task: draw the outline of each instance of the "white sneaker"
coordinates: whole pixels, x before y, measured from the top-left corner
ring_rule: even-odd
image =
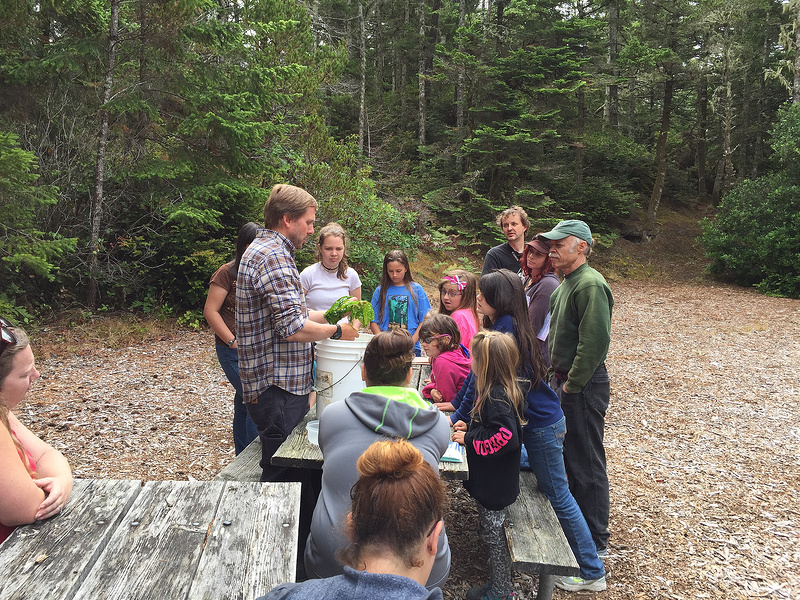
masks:
[[[580,577],[555,576],[555,586],[562,590],[571,591],[602,591],[606,590],[606,580],[605,576],[592,580],[586,580]]]

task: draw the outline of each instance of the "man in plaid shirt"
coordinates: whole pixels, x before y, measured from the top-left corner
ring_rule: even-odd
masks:
[[[280,481],[292,478],[287,469],[270,465],[271,458],[309,409],[309,394],[312,384],[312,342],[328,338],[352,340],[358,336],[358,324],[331,325],[325,321],[323,311],[308,311],[293,254],[314,231],[317,202],[309,193],[295,186],[279,184],[273,187],[264,208],[265,229],[261,229],[241,259],[236,285],[236,313],[238,360],[244,398],[251,418],[256,425],[262,444],[261,481]]]

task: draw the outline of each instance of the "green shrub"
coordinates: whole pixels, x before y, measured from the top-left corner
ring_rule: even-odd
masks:
[[[770,132],[773,149],[781,170],[777,173],[738,183],[723,200],[713,221],[704,219],[702,241],[712,262],[710,269],[713,274],[742,285],[753,285],[763,293],[800,298],[800,168],[797,163],[800,156],[800,106],[788,104],[779,110],[775,123]]]
[[[712,262],[710,269],[712,273],[724,279],[743,285],[753,285],[764,293],[800,298],[800,186],[794,184],[787,175],[782,173],[744,181],[735,186],[722,202],[715,218],[703,221],[702,241]]]

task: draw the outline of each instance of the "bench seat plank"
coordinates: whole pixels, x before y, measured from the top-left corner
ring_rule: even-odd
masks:
[[[1,600],[41,598],[52,600],[71,598],[94,564],[98,555],[103,551],[126,512],[141,491],[141,481],[107,480],[75,480],[70,500],[63,514],[49,521],[17,528],[3,544],[0,553],[0,571],[3,581],[0,587]],[[13,549],[17,546],[35,548],[34,552],[18,553]]]
[[[262,445],[258,435],[250,444],[215,476],[215,480],[259,482],[262,471],[260,464],[262,453]]]
[[[531,472],[521,471],[520,495],[514,504],[507,508],[508,525],[506,529],[507,539],[515,569],[531,573],[541,574],[579,576],[580,570],[558,520],[548,499],[538,489],[535,475]]]
[[[222,495],[216,518],[212,524],[188,599],[193,600],[250,600],[264,594],[278,582],[292,582],[295,578],[301,485],[297,483],[280,483],[228,482]]]

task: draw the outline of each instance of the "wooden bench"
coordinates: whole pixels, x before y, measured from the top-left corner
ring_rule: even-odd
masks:
[[[296,427],[273,458],[273,464],[301,468],[314,468],[318,469],[322,467],[322,454],[318,447],[308,443],[305,428],[306,424],[315,417],[315,410],[311,409],[300,424]],[[258,436],[230,463],[219,472],[214,479],[232,481],[260,481],[261,442]],[[409,387],[421,390],[430,375],[431,367],[422,359],[416,358],[412,366],[412,377]],[[439,464],[442,476],[449,479],[466,479],[469,474],[465,463],[443,463]]]
[[[315,410],[311,409],[296,427],[272,458],[272,464],[281,466],[308,469],[321,469],[323,464],[323,456],[319,447],[310,443],[307,436],[306,429],[308,422],[316,418]],[[260,466],[261,454],[261,440],[257,437],[230,463],[219,472],[214,479],[232,481],[260,481],[261,470]],[[440,461],[439,466],[440,475],[444,478],[451,480],[464,480],[468,478],[468,468],[466,461],[462,462],[450,462]]]
[[[539,585],[536,600],[551,600],[554,588],[554,579],[555,575],[580,576],[579,567],[548,498],[538,490],[536,477],[532,472],[524,471],[520,473],[520,494],[515,503],[506,509],[507,517],[506,535],[514,569],[539,575]]]

